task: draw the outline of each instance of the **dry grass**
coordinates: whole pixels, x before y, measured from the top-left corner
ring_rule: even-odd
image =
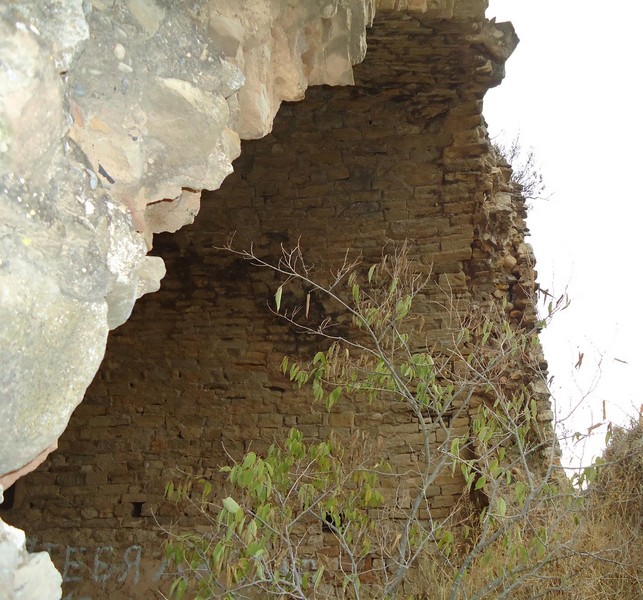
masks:
[[[543,598],[549,600],[638,600],[643,597],[643,419],[625,428],[615,429],[609,445],[603,457],[605,462],[594,481],[584,493],[569,497],[566,493],[555,496],[510,533],[513,545],[518,540],[528,546],[538,528],[547,528],[548,550],[541,557],[532,557],[527,565],[507,552],[507,545],[500,540],[490,548],[490,558],[476,560],[470,568],[459,592],[453,597],[459,600],[479,598],[509,598],[520,600]],[[449,562],[427,555],[407,588],[408,597],[417,600],[447,600],[451,598],[453,567],[462,561],[472,546],[463,542],[460,555],[452,555]],[[503,577],[503,573],[514,569],[521,571],[517,578]],[[498,586],[489,589],[495,580]]]
[[[639,599],[643,596],[643,418],[627,427],[615,429],[609,445],[603,457],[606,462],[597,479],[587,492],[586,503],[580,515],[580,551],[588,553],[577,558],[578,566],[584,570],[576,585],[580,586],[579,593],[569,597],[586,599],[601,598]]]

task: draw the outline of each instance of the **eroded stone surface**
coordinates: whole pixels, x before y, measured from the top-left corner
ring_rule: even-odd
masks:
[[[180,197],[183,190],[217,189],[232,169],[231,162],[240,154],[239,138],[256,138],[267,134],[282,100],[300,100],[309,84],[352,84],[352,64],[363,59],[366,50],[364,29],[372,17],[372,0],[304,0],[295,4],[280,0],[192,2],[189,9],[180,4],[130,1],[113,3],[95,2],[87,17],[93,37],[69,74],[70,105],[73,121],[71,136],[82,149],[112,196],[130,208],[135,225],[152,245],[145,212],[148,205]],[[176,227],[181,203],[172,208],[172,227]],[[164,230],[155,209],[155,231]],[[194,208],[189,206],[184,219],[188,223]]]
[[[48,47],[45,33],[53,24],[38,22],[39,9],[31,13],[17,3],[3,13],[0,55],[0,128],[4,140],[0,155],[0,308],[1,314],[0,343],[3,353],[3,368],[0,374],[0,422],[4,425],[0,441],[0,474],[23,467],[56,441],[94,374],[103,355],[108,329],[121,324],[129,315],[137,297],[158,287],[160,259],[145,257],[145,245],[132,226],[130,216],[101,186],[82,156],[66,139],[65,87],[59,73],[73,54],[73,40],[82,41],[83,35],[69,36],[63,18],[59,35],[49,34],[60,45]],[[149,280],[148,273],[156,271],[156,280]]]

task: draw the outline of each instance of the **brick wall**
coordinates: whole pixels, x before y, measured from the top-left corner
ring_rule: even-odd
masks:
[[[398,473],[412,465],[414,449],[420,442],[419,425],[404,407],[386,404],[365,406],[348,398],[331,413],[311,403],[311,393],[296,390],[278,371],[283,355],[304,356],[316,345],[270,313],[267,304],[280,281],[274,276],[217,249],[236,230],[236,247],[253,246],[262,257],[278,258],[280,245],[291,246],[299,242],[321,277],[342,262],[347,249],[363,254],[366,265],[378,258],[386,241],[410,241],[412,255],[431,280],[419,303],[426,314],[428,341],[446,341],[453,323],[446,312],[433,305],[449,287],[465,313],[470,305],[506,298],[515,318],[534,321],[529,298],[534,276],[530,251],[524,244],[524,205],[507,184],[508,171],[493,156],[481,114],[483,93],[502,78],[502,66],[470,40],[481,26],[473,21],[428,21],[389,13],[379,17],[370,33],[367,61],[357,67],[355,87],[310,89],[302,102],[282,106],[271,136],[244,144],[234,172],[217,191],[207,195],[194,225],[156,237],[154,252],[166,260],[168,273],[159,292],[139,301],[130,320],[111,335],[104,364],[60,441],[60,448],[41,469],[19,482],[8,520],[32,533],[34,548],[49,548],[64,577],[67,598],[145,598],[165,580],[160,558],[164,536],[158,527],[173,522],[175,510],[163,502],[163,489],[179,468],[216,478],[218,467],[227,462],[224,450],[236,457],[250,447],[260,451],[291,426],[298,426],[308,437],[326,436],[331,428],[346,434],[358,428],[386,438],[385,451]],[[431,515],[445,515],[462,491],[462,481],[446,472],[432,486]],[[402,507],[408,504],[410,489],[391,488],[385,492]],[[464,416],[452,425],[466,433],[470,421]],[[314,311],[326,310],[321,299],[313,298]],[[432,442],[442,442],[436,429]]]

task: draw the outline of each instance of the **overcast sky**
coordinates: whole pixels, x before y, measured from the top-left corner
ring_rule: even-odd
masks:
[[[640,305],[640,244],[643,237],[643,150],[643,121],[641,110],[643,86],[642,51],[640,41],[643,2],[624,0],[490,0],[487,17],[512,22],[522,42],[507,63],[506,81],[486,95],[484,111],[492,136],[512,136],[519,132],[524,148],[534,147],[551,199],[533,202],[528,220],[541,285],[559,295],[567,290],[572,303],[542,336],[559,409],[563,414],[590,392],[574,415],[573,429],[582,431],[603,420],[602,404],[605,400],[608,419],[620,424],[638,413],[643,397],[639,389],[643,365],[643,309]],[[599,427],[585,451],[586,459],[599,452],[606,431]],[[574,369],[580,351],[585,354],[580,370]],[[591,391],[602,358],[600,380]]]

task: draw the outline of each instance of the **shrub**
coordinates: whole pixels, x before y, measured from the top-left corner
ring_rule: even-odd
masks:
[[[284,277],[275,294],[273,311],[304,333],[320,336],[320,349],[308,360],[284,358],[281,370],[294,384],[310,390],[311,401],[333,411],[343,396],[365,405],[376,400],[407,411],[418,425],[418,439],[408,440],[416,458],[413,469],[397,473],[384,459],[381,440],[371,439],[359,429],[345,440],[333,433],[325,440],[308,440],[295,428],[260,457],[252,451],[223,469],[233,492],[225,498],[214,497],[211,483],[204,480],[167,485],[167,495],[177,503],[196,506],[208,524],[204,533],[173,531],[166,552],[180,569],[170,593],[178,599],[187,592],[198,598],[312,598],[447,599],[574,597],[585,574],[612,564],[622,590],[637,582],[633,541],[640,541],[640,511],[620,541],[621,559],[606,559],[608,545],[588,543],[592,524],[613,524],[617,510],[609,510],[600,521],[598,508],[607,506],[616,464],[629,473],[627,482],[640,475],[640,442],[625,461],[618,452],[630,437],[616,430],[604,466],[592,465],[574,483],[563,475],[558,463],[558,446],[535,382],[544,382],[537,333],[553,313],[567,305],[563,297],[550,309],[548,318],[527,330],[512,318],[501,301],[460,310],[458,299],[446,293],[441,306],[454,320],[449,343],[431,346],[423,336],[421,303],[428,278],[417,274],[403,246],[366,269],[357,261],[345,261],[329,284],[316,281],[299,248],[284,252],[278,264],[270,265],[251,251],[229,250]],[[460,500],[436,517],[435,496],[445,490],[437,484],[448,473],[461,482]],[[309,325],[310,293],[322,293],[334,308],[315,325]],[[618,506],[627,514],[641,506],[640,481],[628,490],[627,503]],[[404,488],[412,495],[406,505],[384,491]]]

